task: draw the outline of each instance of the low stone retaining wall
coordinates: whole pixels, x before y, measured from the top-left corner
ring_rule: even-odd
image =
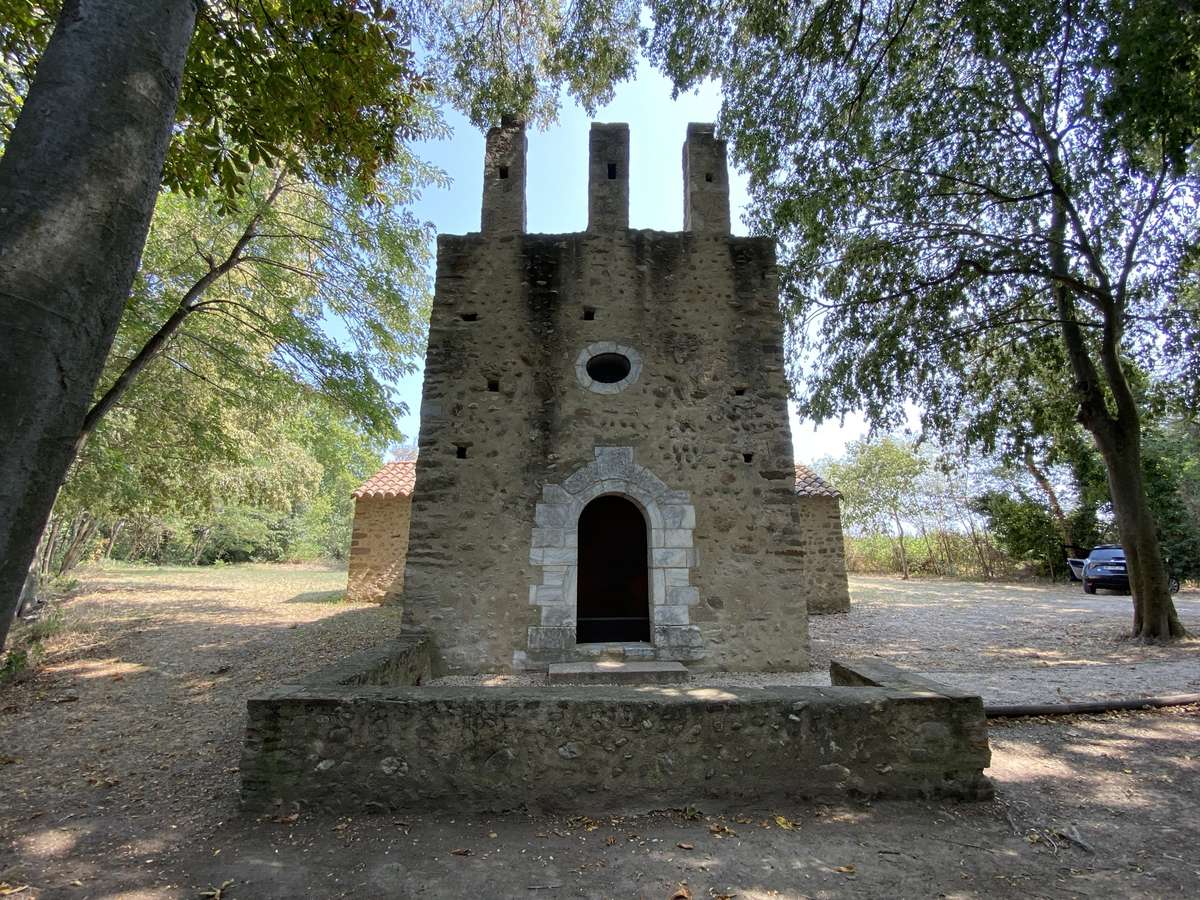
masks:
[[[362,686],[370,685],[396,687],[419,685],[430,678],[432,659],[431,641],[422,633],[404,634],[374,648],[356,653],[333,665],[321,669],[305,678],[300,684],[311,688]]]
[[[885,686],[757,689],[691,688],[686,686],[489,688],[485,687],[395,687],[366,682],[312,682],[284,687],[248,702],[248,727],[242,765],[244,807],[259,811],[277,800],[295,801],[332,811],[347,812],[413,808],[494,811],[524,807],[589,810],[674,807],[710,800],[818,799],[842,796],[986,798],[992,785],[981,773],[991,760],[980,698],[912,681],[890,666],[865,673],[839,662],[833,677],[888,680]],[[410,661],[428,647],[419,640],[404,649]],[[408,664],[393,671],[412,672]]]

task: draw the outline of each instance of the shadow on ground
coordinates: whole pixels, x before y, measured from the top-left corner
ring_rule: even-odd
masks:
[[[236,800],[245,697],[377,643],[400,626],[395,609],[322,601],[344,589],[344,572],[231,566],[150,577],[147,572],[85,574],[84,590],[65,607],[70,629],[53,640],[44,667],[33,680],[0,693],[0,769],[5,777],[4,815],[0,817],[0,882],[29,888],[16,897],[191,898],[225,884],[222,900],[297,897],[671,897],[684,882],[694,898],[862,896],[1036,897],[1200,895],[1196,793],[1200,720],[1195,709],[1062,720],[997,723],[992,730],[997,801],[978,804],[870,803],[681,810],[634,816],[603,814],[582,797],[574,816],[535,815],[522,811],[484,818],[463,811],[341,818],[290,807],[258,820],[239,815]],[[965,658],[1010,660],[1021,647],[1047,653],[1052,610],[1076,609],[1075,599],[1034,593],[968,603],[963,594],[940,605],[928,588],[906,585],[891,619],[881,598],[864,599],[851,614],[814,620],[821,641],[908,660],[957,646]],[[936,619],[941,605],[941,636],[905,632]],[[1115,625],[1116,613],[1079,605]]]

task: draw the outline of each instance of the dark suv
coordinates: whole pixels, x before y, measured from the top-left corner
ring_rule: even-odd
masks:
[[[1120,545],[1101,545],[1092,549],[1083,565],[1082,580],[1085,593],[1094,594],[1099,587],[1126,592],[1130,590],[1129,581],[1124,550]]]

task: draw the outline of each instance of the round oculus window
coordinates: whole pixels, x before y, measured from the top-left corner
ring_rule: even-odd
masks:
[[[586,362],[586,372],[594,381],[604,384],[615,384],[625,379],[630,373],[632,366],[630,359],[619,353],[607,352],[594,355]]]

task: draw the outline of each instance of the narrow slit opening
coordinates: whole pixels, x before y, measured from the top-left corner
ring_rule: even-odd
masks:
[[[583,311],[582,319],[586,321],[591,321],[595,320],[595,315],[596,311],[595,308],[589,307],[585,307]]]
[[[734,389],[734,396],[745,396],[747,388],[743,387],[738,387]]]
[[[608,163],[607,168],[607,176],[609,180],[615,180],[617,177],[617,163]]]
[[[705,174],[705,181],[708,183],[712,183],[714,180],[713,173],[709,172]]]
[[[753,460],[754,455],[752,452],[742,453],[743,461],[750,464]]]
[[[504,179],[508,179],[509,175],[509,167],[505,165],[498,166],[498,177],[503,180]]]
[[[477,313],[462,313],[460,316],[461,320],[467,322],[473,322],[477,321],[479,317]]]
[[[461,459],[467,459],[467,446],[459,444],[455,445],[456,451],[456,458]]]

